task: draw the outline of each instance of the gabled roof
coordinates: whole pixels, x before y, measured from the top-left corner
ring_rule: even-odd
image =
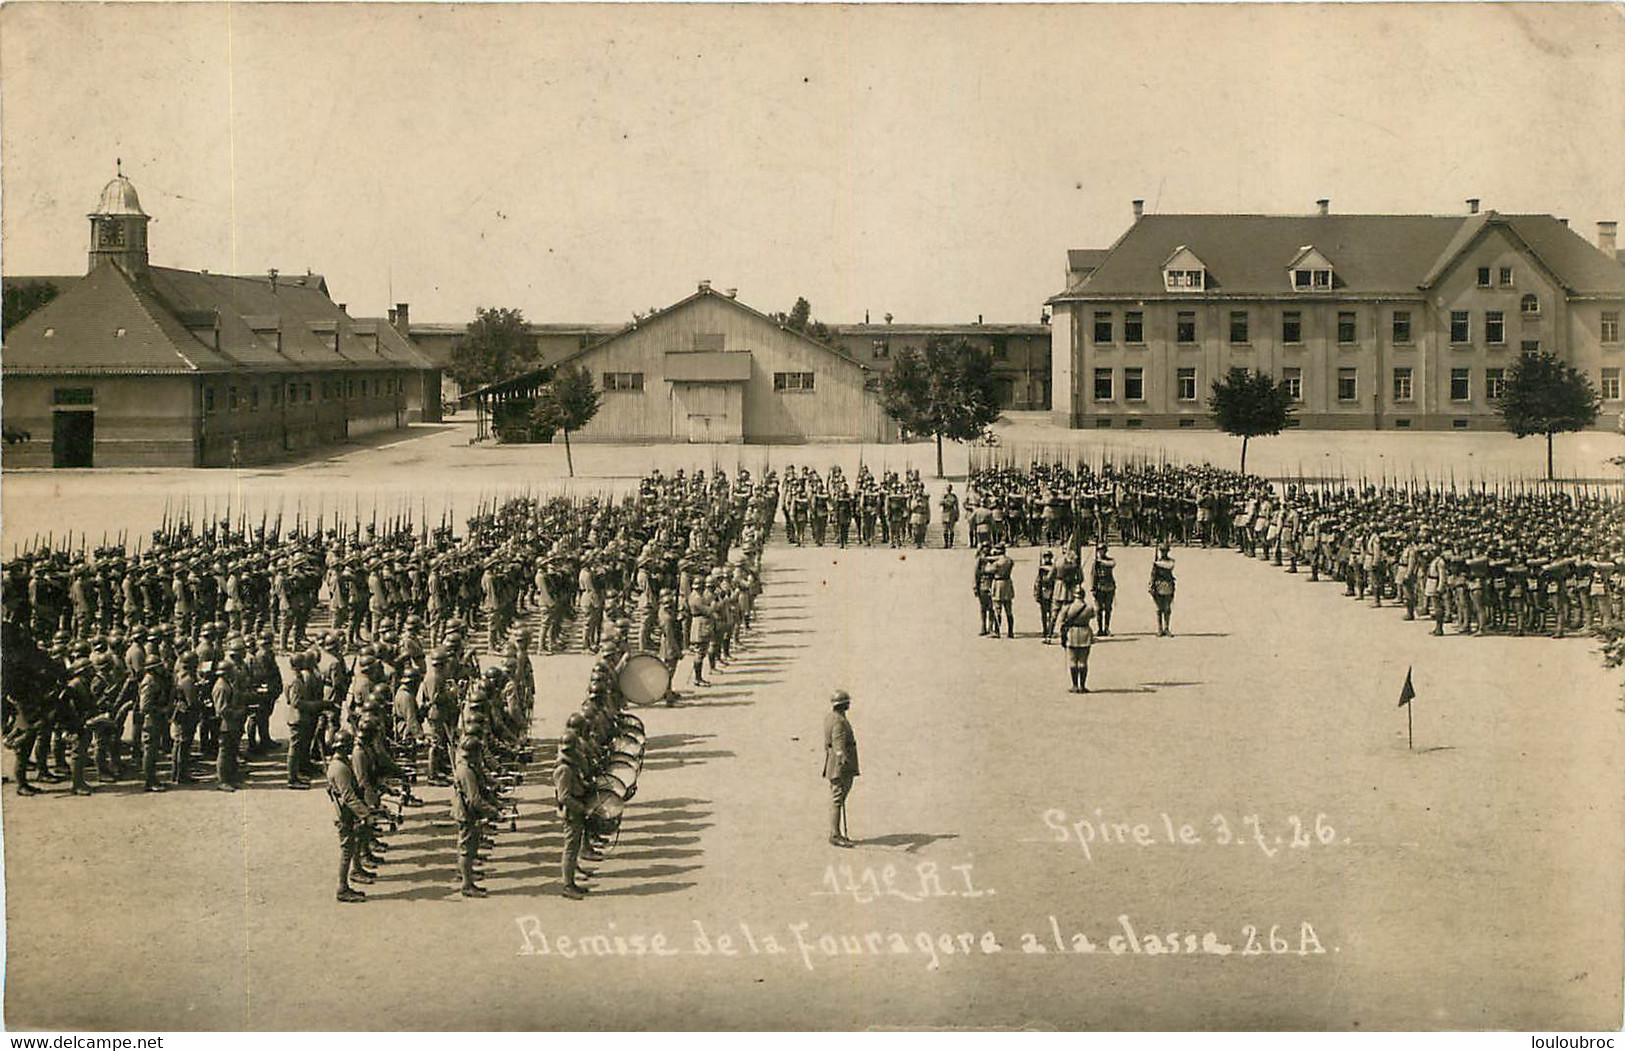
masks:
[[[559,367],[588,355],[662,318],[672,314],[705,297],[711,297],[782,331],[786,334],[865,372],[873,371],[869,366],[846,353],[843,349],[820,342],[803,333],[790,329],[767,315],[709,287],[701,287],[698,291],[667,307],[656,311],[588,345],[541,367],[464,393],[464,397],[520,388],[539,382],[545,382],[547,374]]]
[[[1334,264],[1321,252],[1314,245],[1305,245],[1299,251],[1287,264],[1287,269],[1335,269]]]
[[[1500,215],[1488,212],[1467,216],[1381,215],[1146,215],[1132,225],[1094,272],[1052,299],[1051,303],[1105,297],[1150,297],[1164,294],[1163,265],[1182,244],[1201,257],[1224,295],[1289,295],[1283,272],[1305,245],[1312,245],[1335,263],[1341,294],[1359,296],[1413,296],[1439,278],[1491,227],[1509,232],[1571,293],[1585,295],[1625,295],[1625,268],[1549,215]]]
[[[631,324],[624,326],[617,331],[553,362],[552,366],[562,365],[590,353],[626,335],[659,319],[674,313],[703,298],[710,297],[745,313],[817,349],[865,371],[872,371],[869,366],[849,355],[842,349],[813,339],[804,333],[788,328],[769,316],[746,305],[735,298],[723,294],[710,287],[702,287],[698,291],[667,307],[656,311]]]
[[[1193,269],[1207,269],[1207,266],[1200,257],[1185,244],[1178,244],[1164,260],[1161,269],[1165,270],[1175,268],[1186,270]]]

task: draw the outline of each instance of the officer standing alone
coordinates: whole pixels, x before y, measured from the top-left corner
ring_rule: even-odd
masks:
[[[850,848],[856,845],[846,834],[845,806],[855,778],[859,775],[858,753],[854,732],[846,716],[850,703],[850,695],[843,689],[837,689],[831,697],[832,710],[826,718],[824,728],[825,751],[823,773],[831,788],[830,828],[829,841],[834,846]]]

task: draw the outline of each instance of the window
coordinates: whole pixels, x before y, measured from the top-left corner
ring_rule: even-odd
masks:
[[[1314,285],[1317,290],[1329,289],[1332,285],[1332,271],[1328,269],[1318,269],[1313,272],[1314,276]]]
[[[1302,342],[1302,333],[1301,314],[1297,311],[1285,311],[1282,316],[1282,341],[1287,344],[1298,344]]]
[[[204,390],[204,413],[211,414],[215,412],[215,392],[212,387]]]
[[[1100,417],[1095,419],[1095,427],[1098,429],[1108,429],[1112,427],[1113,420],[1108,417]]]
[[[1144,420],[1135,416],[1126,420],[1125,423],[1126,427],[1134,429],[1143,427]]]
[[[1008,359],[1008,345],[1006,340],[1002,339],[991,339],[989,345],[992,359],[996,361],[1004,361]]]
[[[228,409],[234,411],[239,408],[239,395],[237,386],[231,386],[228,392]]]
[[[814,391],[814,372],[775,372],[774,377],[774,388],[775,392],[800,391]],[[641,385],[642,373],[634,373],[638,380],[638,389],[642,389]]]
[[[1532,317],[1539,316],[1541,312],[1540,302],[1538,296],[1531,294],[1525,294],[1520,301],[1520,309],[1522,314],[1526,317]]]
[[[1113,370],[1109,368],[1095,368],[1094,373],[1094,401],[1111,401],[1113,397]]]
[[[1285,367],[1283,371],[1283,377],[1282,381],[1290,397],[1293,402],[1302,402],[1302,371],[1300,367]]]
[[[889,341],[884,339],[876,339],[872,341],[872,356],[875,358],[885,358],[889,357]]]
[[[1166,270],[1165,275],[1165,285],[1168,290],[1184,290],[1188,289],[1201,290],[1205,287],[1205,270]]]
[[[1337,339],[1340,344],[1351,344],[1355,342],[1357,333],[1356,314],[1351,311],[1340,311],[1337,316]]]
[[[1192,367],[1180,367],[1177,371],[1177,397],[1179,401],[1192,402],[1196,400],[1196,369]]]
[[[303,385],[303,399],[306,403],[310,403],[313,399],[313,391],[312,384],[307,383]]]
[[[287,403],[292,404],[297,403],[299,399],[299,392],[298,385],[290,383],[287,389]]]
[[[601,388],[606,392],[635,392],[644,390],[643,379],[645,375],[641,372],[603,372]],[[779,373],[775,375],[775,390],[782,389],[779,381],[782,377],[789,374]]]
[[[1481,267],[1477,269],[1477,286],[1483,288],[1487,288],[1491,286],[1491,269],[1488,267]]]
[[[1504,313],[1500,311],[1487,311],[1485,317],[1485,334],[1486,342],[1492,345],[1503,345],[1505,341],[1505,324]]]
[[[1498,401],[1504,394],[1504,370],[1500,368],[1490,368],[1485,370],[1485,395],[1487,400],[1491,402]]]
[[[1468,429],[1470,425],[1470,420],[1463,418],[1456,418],[1452,420],[1452,425],[1453,429]]]
[[[1312,275],[1310,270],[1297,270],[1293,272],[1293,283],[1295,288],[1299,290],[1309,290],[1312,286]]]
[[[1392,339],[1394,343],[1403,345],[1412,343],[1411,316],[1410,311],[1395,311],[1392,317]]]
[[[1176,318],[1176,343],[1187,344],[1196,342],[1196,316],[1194,311],[1179,311]]]
[[[1452,368],[1450,376],[1450,400],[1454,402],[1464,402],[1470,400],[1470,370],[1466,368]]]
[[[90,405],[94,403],[94,388],[53,388],[52,404],[65,406],[74,405]]]
[[[1410,428],[1412,422],[1410,418],[1395,418],[1394,423],[1395,427],[1401,429],[1406,429]]]
[[[1337,383],[1338,401],[1349,402],[1357,400],[1357,369],[1350,367],[1338,368]]]
[[[1246,344],[1250,342],[1249,321],[1248,311],[1232,311],[1229,316],[1229,341],[1233,344]]]
[[[1410,402],[1413,398],[1413,370],[1409,367],[1396,367],[1393,371],[1393,400],[1397,402]]]
[[[697,332],[692,335],[691,349],[697,352],[722,352],[725,348],[725,333],[705,333]]]
[[[1539,354],[1541,347],[1541,342],[1537,339],[1521,341],[1520,348],[1522,353],[1531,354]]]
[[[1109,312],[1095,312],[1094,317],[1094,342],[1099,343],[1113,343],[1113,315]]]
[[[380,395],[380,379],[375,377],[372,382],[372,391],[374,398]]]
[[[1129,344],[1144,344],[1144,325],[1143,312],[1125,312],[1124,327],[1124,341]]]
[[[1620,342],[1620,315],[1618,311],[1602,312],[1600,320],[1600,342],[1607,344],[1613,344]]]
[[[1601,369],[1601,380],[1602,396],[1605,400],[1616,401],[1621,399],[1621,370],[1615,367]]]
[[[1133,402],[1143,401],[1144,396],[1143,369],[1138,367],[1130,367],[1125,369],[1125,379],[1124,388],[1125,400]]]
[[[1450,325],[1450,341],[1455,344],[1465,344],[1471,341],[1470,313],[1466,311],[1452,311]]]
[[[1505,287],[1511,287],[1514,283],[1514,275],[1512,267],[1499,267],[1499,285]]]
[[[250,389],[249,394],[249,407],[251,411],[258,411],[260,400],[260,388],[256,386]]]
[[[353,378],[346,378],[344,388],[344,397],[354,397],[354,382]]]
[[[1307,269],[1293,269],[1292,274],[1293,286],[1296,291],[1326,290],[1330,289],[1334,283],[1331,269],[1319,268]]]

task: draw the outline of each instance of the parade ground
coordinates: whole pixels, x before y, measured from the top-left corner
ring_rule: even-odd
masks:
[[[1625,718],[1618,681],[1590,639],[1432,637],[1425,626],[1230,551],[1179,548],[1172,638],[1154,635],[1146,549],[1121,549],[1115,631],[1094,647],[1087,696],[1067,693],[1063,652],[1037,639],[1033,548],[1016,549],[1016,639],[979,638],[970,554],[958,550],[787,548],[776,535],[767,552],[758,626],[733,664],[673,708],[645,708],[649,756],[619,839],[579,902],[560,896],[559,833],[547,777],[553,738],[580,701],[591,659],[582,653],[537,657],[536,756],[519,791],[516,827],[499,835],[481,901],[457,897],[446,789],[420,788],[429,805],[409,811],[364,905],[335,904],[336,837],[326,793],[283,790],[279,755],[254,762],[245,792],[219,793],[208,783],[151,797],[127,781],[78,799],[56,785],[36,799],[4,794],[7,1026],[13,1029],[1027,1028],[1602,1029],[1617,1026],[1625,859]],[[5,540],[47,529],[146,529],[187,491],[328,504],[451,497],[466,512],[482,492],[557,484],[515,464],[563,450],[468,449],[460,424],[300,467],[241,472],[80,472],[5,476]],[[821,732],[831,690],[849,689],[862,766],[849,808],[853,850],[829,846]],[[651,465],[673,470],[690,450],[576,449],[583,491],[628,484]],[[772,461],[825,466],[846,450],[771,450]],[[1398,698],[1409,669],[1415,686],[1413,748]],[[926,445],[886,452],[929,464]]]

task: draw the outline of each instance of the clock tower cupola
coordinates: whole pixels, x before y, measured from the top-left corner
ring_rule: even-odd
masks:
[[[117,175],[103,189],[96,210],[88,215],[91,225],[91,240],[89,252],[89,269],[93,270],[104,261],[112,261],[132,277],[145,276],[148,266],[147,228],[150,217],[143,212],[134,185],[123,176],[120,163]]]

